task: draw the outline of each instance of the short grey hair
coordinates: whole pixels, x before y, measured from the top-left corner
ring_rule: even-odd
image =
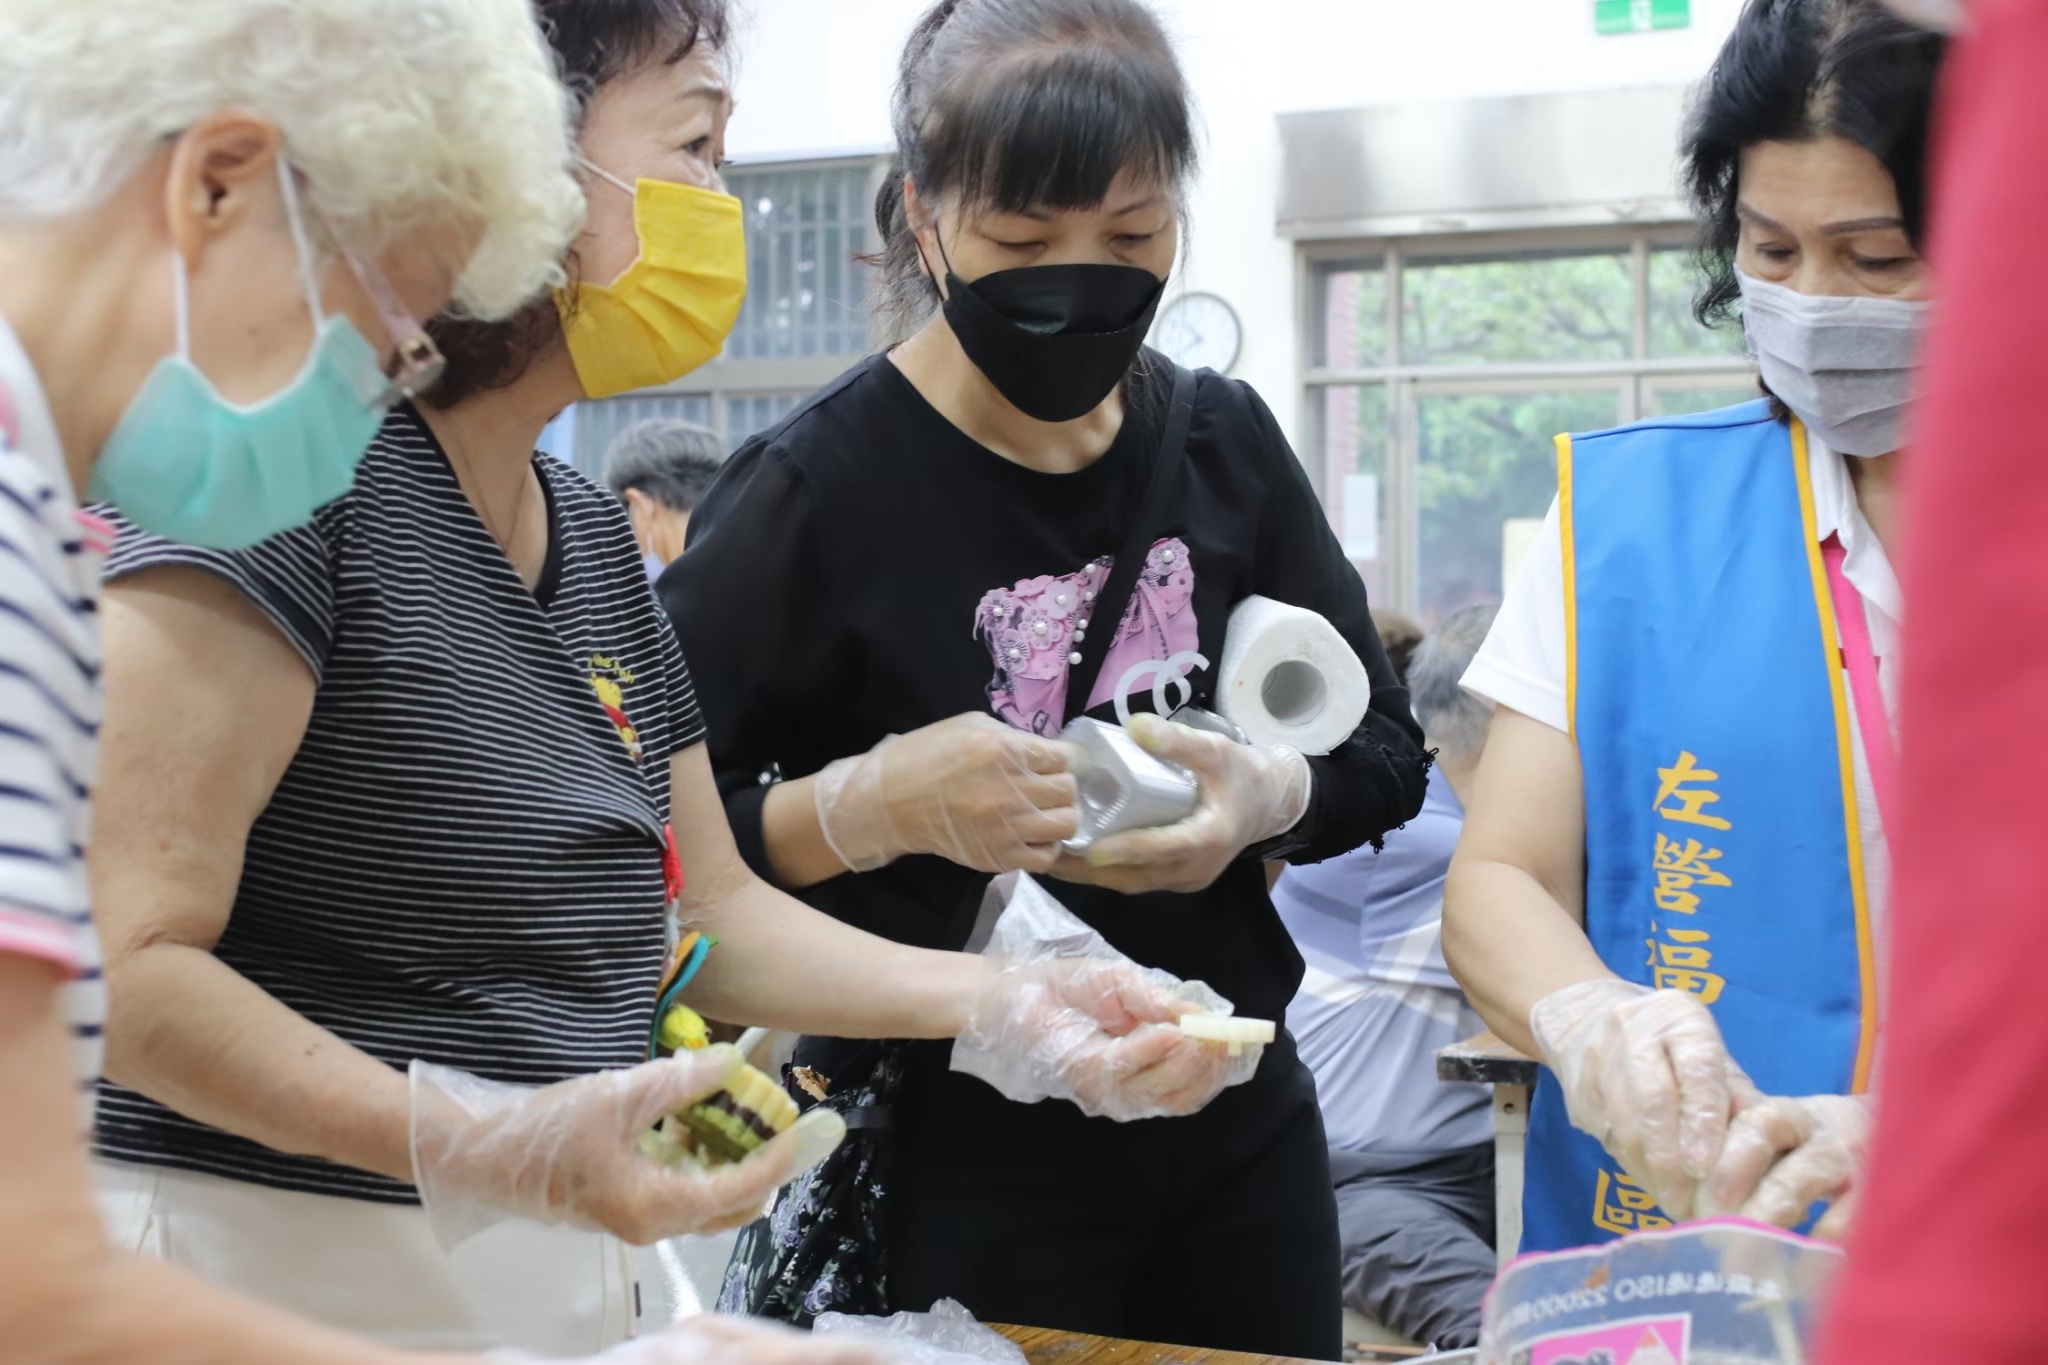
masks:
[[[1409,681],[1413,709],[1431,744],[1452,758],[1463,759],[1476,755],[1484,745],[1493,708],[1490,703],[1463,688],[1460,682],[1489,633],[1500,608],[1493,604],[1480,604],[1461,609],[1443,620],[1418,646],[1410,666]]]
[[[680,419],[644,419],[622,430],[608,446],[604,464],[604,481],[622,500],[629,490],[637,489],[675,512],[692,512],[725,463],[726,451],[718,435],[709,429]]]

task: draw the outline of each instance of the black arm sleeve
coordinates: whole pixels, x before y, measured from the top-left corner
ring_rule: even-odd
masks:
[[[1248,386],[1236,385],[1249,409],[1249,419],[1270,472],[1271,498],[1262,525],[1255,576],[1258,594],[1315,611],[1331,622],[1364,663],[1372,686],[1368,713],[1352,736],[1325,756],[1310,758],[1314,791],[1304,821],[1280,841],[1292,863],[1313,863],[1344,854],[1395,829],[1420,812],[1431,762],[1411,711],[1408,691],[1397,679],[1372,620],[1363,581],[1343,553],[1304,470],[1265,404]]]
[[[801,475],[774,445],[758,441],[736,453],[691,518],[687,553],[660,577],[658,592],[688,659],[708,733],[710,757],[736,841],[745,860],[763,879],[774,879],[761,832],[767,775],[815,747],[804,742],[819,681],[833,677],[840,636],[830,580],[822,570],[814,494]],[[800,762],[790,776],[805,775]]]

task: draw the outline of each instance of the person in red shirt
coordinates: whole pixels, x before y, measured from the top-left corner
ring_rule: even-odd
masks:
[[[1823,1348],[1828,1364],[2048,1361],[2048,1171],[2041,1158],[2048,1126],[2048,1003],[2039,966],[2047,960],[2048,738],[2038,720],[2048,681],[2048,427],[2039,405],[2048,313],[2048,82],[2048,2],[1981,0],[1952,58],[1939,130],[1932,255],[1944,304],[1931,343],[1912,474],[1901,762],[1902,830],[1895,842],[1894,975],[1873,1160]]]

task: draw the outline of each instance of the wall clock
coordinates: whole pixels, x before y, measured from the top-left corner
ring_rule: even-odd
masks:
[[[1226,375],[1241,356],[1242,328],[1237,314],[1227,301],[1212,293],[1188,293],[1174,300],[1163,309],[1155,323],[1149,344],[1188,369],[1207,368]]]

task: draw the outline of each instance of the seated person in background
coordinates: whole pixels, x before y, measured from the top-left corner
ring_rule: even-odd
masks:
[[[1339,1211],[1345,1305],[1381,1325],[1442,1349],[1477,1344],[1482,1298],[1496,1271],[1494,1177],[1489,1095],[1485,1086],[1441,1084],[1436,1078],[1435,1053],[1482,1028],[1444,964],[1441,945],[1442,888],[1464,820],[1463,803],[1489,727],[1491,706],[1458,683],[1493,622],[1496,607],[1484,604],[1455,613],[1418,645],[1408,674],[1415,714],[1438,756],[1421,814],[1383,842],[1321,863],[1287,868],[1274,890],[1274,902],[1306,961],[1305,981],[1287,1012],[1287,1024],[1316,1080]]]
[[[1390,663],[1403,685],[1407,684],[1410,665],[1416,650],[1424,639],[1424,631],[1418,623],[1406,614],[1388,609],[1375,608],[1372,612],[1373,621],[1387,651]]]
[[[604,464],[604,482],[625,504],[636,540],[654,578],[683,553],[690,516],[723,467],[727,451],[721,439],[711,429],[678,419],[649,419],[625,428],[609,443]]]

